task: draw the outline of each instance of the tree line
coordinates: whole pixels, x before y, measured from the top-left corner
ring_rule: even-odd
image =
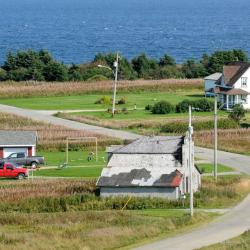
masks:
[[[25,51],[18,51],[15,53],[9,52],[4,63],[0,68],[0,81],[12,80],[15,81],[26,81],[30,80],[39,81],[91,81],[113,79],[113,72],[105,68],[100,68],[96,65],[100,64],[111,67],[116,58],[116,53],[98,53],[91,62],[83,64],[75,64],[67,65],[56,60],[48,51],[44,50],[36,51],[30,49]],[[163,55],[160,59],[149,58],[145,53],[139,55],[130,60],[121,55],[119,66],[119,79],[127,80],[144,79],[188,78],[201,78],[213,73],[222,71],[223,66],[231,62],[238,61],[249,62],[247,53],[242,50],[235,50],[217,51],[209,55],[205,53],[200,60],[190,59],[178,65],[173,57],[167,54]]]

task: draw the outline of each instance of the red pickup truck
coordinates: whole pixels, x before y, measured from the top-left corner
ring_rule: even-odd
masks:
[[[16,178],[20,180],[25,178],[28,177],[28,170],[25,168],[19,166],[13,163],[7,162],[0,162],[0,177],[11,178]]]

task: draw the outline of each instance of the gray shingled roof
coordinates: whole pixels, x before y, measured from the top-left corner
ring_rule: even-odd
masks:
[[[204,78],[206,80],[210,80],[217,81],[222,77],[222,73],[216,73],[212,74]]]
[[[122,154],[173,154],[180,153],[182,148],[182,145],[184,141],[184,136],[154,136],[152,137],[144,137],[140,138],[129,144],[119,148],[114,148],[113,154],[117,154],[115,153]]]
[[[137,187],[176,187],[180,185],[182,177],[182,174],[177,170],[174,171],[168,174],[161,174],[147,170],[145,168],[141,169],[133,169],[129,172],[128,173],[124,172],[122,172],[118,174],[110,176],[101,176],[97,182],[97,186],[102,187],[132,187],[130,186]]]
[[[37,132],[33,131],[8,131],[0,130],[0,145],[3,146],[13,146],[17,145],[22,146],[29,146],[36,145],[37,139]]]

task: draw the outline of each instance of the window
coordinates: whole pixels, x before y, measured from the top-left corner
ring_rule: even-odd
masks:
[[[241,80],[241,86],[243,87],[247,87],[247,82],[248,78],[246,77],[242,77]]]
[[[6,167],[6,169],[9,169],[13,170],[14,169],[13,165],[9,164],[7,164]]]
[[[13,153],[9,155],[8,158],[17,158],[17,153]]]
[[[243,95],[241,95],[241,100],[243,104],[247,104],[247,96]]]
[[[18,153],[17,156],[17,158],[25,158],[25,154],[23,153]]]
[[[0,162],[0,169],[4,169],[4,162]]]

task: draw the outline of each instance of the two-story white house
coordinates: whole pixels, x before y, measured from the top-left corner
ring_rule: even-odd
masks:
[[[212,75],[205,78],[205,96],[217,95],[219,101],[223,104],[225,109],[229,110],[236,104],[241,104],[246,109],[250,109],[250,63],[242,62],[234,62],[224,66],[222,74],[216,73]]]

